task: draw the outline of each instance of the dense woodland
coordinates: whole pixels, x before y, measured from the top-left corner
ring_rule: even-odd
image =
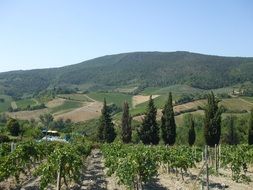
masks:
[[[172,52],[168,53],[156,52],[136,52],[134,53],[125,53],[121,54],[104,56],[90,60],[77,64],[59,68],[45,69],[25,71],[16,71],[0,73],[0,92],[16,97],[20,97],[25,94],[30,94],[37,93],[43,90],[59,87],[80,88],[82,90],[106,90],[124,86],[137,86],[140,90],[146,87],[162,87],[177,84],[185,84],[202,89],[211,89],[228,86],[248,81],[253,82],[253,58],[227,57],[205,55],[186,52]]]

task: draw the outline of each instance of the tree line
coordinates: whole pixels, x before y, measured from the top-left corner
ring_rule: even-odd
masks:
[[[157,145],[162,140],[167,145],[171,146],[175,144],[177,132],[176,128],[175,115],[173,109],[172,94],[170,92],[167,100],[162,111],[161,124],[158,124],[157,119],[157,110],[151,95],[148,103],[146,113],[142,119],[142,123],[138,128],[137,133],[139,138],[143,144],[152,145]],[[207,104],[204,110],[204,119],[203,134],[205,141],[206,145],[213,147],[220,143],[221,135],[221,116],[223,112],[223,108],[218,105],[219,101],[212,92],[207,95]],[[97,136],[98,141],[110,143],[114,141],[116,137],[115,127],[105,99],[104,100],[104,104],[102,110],[102,114],[100,118],[98,127]],[[127,102],[124,102],[123,107],[123,111],[121,119],[121,131],[120,138],[123,143],[130,143],[132,139],[132,118],[129,112],[129,106]],[[188,135],[188,143],[190,146],[194,145],[196,139],[195,124],[194,119],[191,114],[189,118]],[[235,130],[233,117],[228,117],[229,123],[228,121],[229,129],[228,134],[229,144],[238,144],[238,138]],[[248,144],[253,144],[253,111],[252,109],[250,116],[248,134]]]

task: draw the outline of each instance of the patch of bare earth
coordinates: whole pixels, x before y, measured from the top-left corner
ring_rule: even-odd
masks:
[[[159,173],[158,178],[158,183],[163,184],[161,185],[167,188],[165,189],[186,190],[191,190],[206,189],[206,177],[205,173],[204,175],[196,176],[200,173],[200,164],[197,168],[193,168],[188,170],[187,174],[183,174],[183,180],[180,174],[176,175],[175,173],[168,173],[164,171]],[[253,181],[247,184],[248,183],[237,183],[233,181],[229,171],[225,170],[220,170],[218,175],[210,175],[209,178],[209,189],[216,190],[221,190],[225,189],[232,190],[252,190]],[[252,174],[249,174],[251,178],[252,178]]]
[[[46,104],[46,107],[51,108],[52,108],[62,105],[65,101],[65,99],[61,98],[57,98],[55,99],[54,99],[50,101]]]
[[[174,105],[174,110],[175,112],[179,112],[191,109],[196,109],[199,107],[197,106],[203,107],[205,105],[205,101],[203,100],[195,100],[197,101],[190,102],[183,104],[175,106]]]
[[[132,103],[133,107],[134,107],[139,104],[143,103],[149,100],[150,96],[138,95],[136,95],[132,97]],[[160,96],[158,95],[152,95],[152,98],[155,99],[156,98]]]
[[[93,149],[91,153],[87,158],[86,163],[87,167],[83,175],[82,180],[81,187],[78,189],[95,190],[104,190],[108,189],[107,184],[107,180],[106,182],[104,171],[104,167],[102,163],[102,155],[99,149]]]
[[[60,114],[55,116],[55,119],[57,119],[61,118],[65,120],[67,119],[71,119],[71,121],[76,122],[86,121],[92,119],[99,117],[101,113],[102,105],[104,105],[100,102],[96,102],[98,101],[94,102],[90,102],[83,106],[84,107],[78,108],[76,109],[66,113]]]
[[[25,111],[13,112],[9,112],[5,113],[10,117],[15,118],[22,120],[29,120],[33,119],[38,120],[40,115],[42,115],[46,113],[48,113],[48,109],[46,108],[44,109],[42,109],[30,111]]]

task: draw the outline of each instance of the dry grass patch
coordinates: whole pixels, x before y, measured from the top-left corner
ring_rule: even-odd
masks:
[[[101,113],[101,111],[103,104],[100,102],[93,102],[89,103],[80,108],[75,109],[69,112],[56,115],[55,114],[55,119],[57,119],[61,118],[65,120],[67,119],[71,119],[71,121],[76,122],[86,121],[92,119],[99,117]]]
[[[140,95],[136,95],[132,97],[132,103],[133,107],[134,107],[139,104],[143,103],[149,100],[150,96]],[[161,95],[152,95],[153,100],[154,99],[160,96]]]

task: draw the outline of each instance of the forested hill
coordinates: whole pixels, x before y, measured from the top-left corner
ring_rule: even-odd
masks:
[[[253,82],[253,58],[231,57],[213,56],[187,52],[136,52],[132,53],[125,53],[114,55],[109,55],[82,62],[82,63],[59,68],[33,70],[25,71],[16,71],[0,73],[0,91],[13,96],[25,93],[33,93],[47,88],[51,88],[56,86],[83,87],[90,89],[102,89],[106,87],[115,88],[125,86],[166,86],[174,84],[187,84],[191,86],[206,89],[218,88],[248,81]]]

